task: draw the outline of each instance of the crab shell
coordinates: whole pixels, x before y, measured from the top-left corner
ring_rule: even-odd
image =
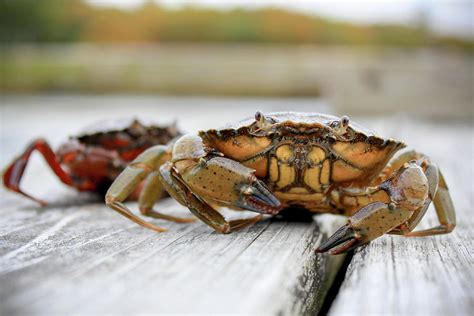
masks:
[[[108,150],[117,151],[122,159],[126,161],[131,161],[139,154],[149,147],[159,144],[167,144],[175,138],[181,135],[176,125],[176,121],[168,125],[161,125],[150,123],[145,124],[137,119],[125,119],[121,120],[107,120],[93,124],[85,128],[82,133],[70,138],[73,142],[77,140],[81,145],[99,147]]]
[[[57,151],[58,160],[62,163],[63,168],[68,171],[79,183],[85,179],[95,183],[91,190],[104,193],[113,181],[127,165],[131,161],[144,151],[152,146],[168,144],[181,135],[175,123],[169,125],[145,124],[136,119],[126,119],[122,120],[107,120],[99,122],[85,128],[83,132],[75,136],[70,137],[69,141],[62,144]]]
[[[212,129],[200,132],[199,135],[209,149],[216,150],[225,156],[255,170],[255,175],[265,182],[284,206],[298,206],[314,211],[327,211],[335,208],[329,198],[331,191],[337,188],[355,186],[359,187],[370,185],[381,172],[395,152],[404,147],[405,143],[390,139],[384,139],[344,117],[338,117],[320,114],[284,112],[263,115],[260,111],[253,117],[220,129]]]

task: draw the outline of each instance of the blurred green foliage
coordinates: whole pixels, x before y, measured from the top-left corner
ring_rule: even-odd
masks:
[[[44,42],[74,41],[79,39],[84,25],[84,21],[80,19],[77,9],[83,2],[76,0],[41,0],[37,1],[27,0],[2,0],[0,6],[0,38],[2,42],[16,42],[21,41]]]
[[[161,7],[152,1],[147,2],[140,8],[133,10],[121,10],[114,8],[105,8],[92,6],[80,0],[2,0],[0,12],[0,38],[3,43],[28,42],[71,42],[75,41],[124,43],[129,42],[246,42],[271,43],[309,43],[327,45],[376,45],[409,47],[414,46],[454,46],[472,50],[473,41],[454,37],[437,36],[429,32],[422,26],[378,25],[358,25],[271,8],[255,10],[236,9],[227,11],[190,7],[186,7],[176,10]]]

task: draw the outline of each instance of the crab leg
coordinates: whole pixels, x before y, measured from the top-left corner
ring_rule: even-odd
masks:
[[[454,207],[451,199],[447,185],[441,172],[436,167],[436,171],[440,181],[435,183],[437,190],[435,192],[433,201],[440,224],[441,225],[424,230],[414,231],[413,230],[421,220],[421,219],[426,212],[431,201],[430,198],[421,209],[416,211],[407,223],[407,224],[388,233],[392,234],[403,235],[407,237],[418,237],[450,233],[450,232],[454,230],[456,223],[456,219]]]
[[[147,215],[152,214],[152,217],[157,217],[161,215],[161,219],[176,218],[161,214],[155,211],[151,212],[150,207],[158,196],[160,192],[158,187],[158,194],[149,193],[155,186],[153,171],[157,170],[159,166],[169,159],[169,152],[167,146],[154,146],[145,151],[136,158],[117,178],[106,193],[105,199],[107,206],[129,219],[142,226],[158,232],[163,232],[167,230],[157,226],[142,219],[134,214],[122,203],[147,176],[152,173],[152,178],[147,181],[140,197],[141,203],[145,203],[141,211]]]
[[[405,152],[400,155],[391,161],[388,166],[386,166],[382,172],[378,182],[380,182],[384,181],[391,176],[394,172],[398,170],[406,163],[412,160],[417,160],[421,158],[426,158],[420,153],[414,150],[410,150],[410,151]]]
[[[150,173],[146,179],[145,184],[143,188],[140,193],[139,199],[139,203],[138,201],[140,211],[144,216],[171,221],[179,223],[188,223],[196,221],[194,218],[182,218],[160,213],[154,210],[153,211],[153,206],[166,192],[161,183],[160,174],[158,170]]]
[[[72,185],[73,181],[70,175],[62,169],[54,152],[44,139],[35,139],[26,149],[26,150],[7,167],[3,174],[3,182],[6,188],[13,191],[21,194],[43,205],[47,205],[47,202],[36,198],[23,191],[19,186],[30,156],[33,151],[37,150],[42,154],[48,164],[61,181],[68,185]]]
[[[403,235],[407,237],[426,236],[438,234],[443,234],[451,232],[454,228],[456,224],[456,220],[454,208],[447,185],[441,172],[436,165],[430,163],[428,158],[422,154],[415,151],[410,151],[403,154],[396,159],[383,171],[386,176],[401,168],[406,163],[411,160],[418,160],[418,164],[425,165],[425,174],[428,180],[429,188],[429,195],[423,206],[415,211],[412,217],[406,223],[395,229],[389,232],[389,234]],[[413,232],[415,228],[424,216],[431,202],[433,202],[436,210],[440,225],[426,230]]]

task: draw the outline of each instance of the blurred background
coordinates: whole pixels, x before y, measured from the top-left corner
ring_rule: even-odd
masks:
[[[375,114],[407,111],[430,117],[472,117],[473,51],[473,2],[469,0],[431,0],[295,1],[274,0],[258,1],[214,1],[208,0],[184,1],[119,0],[3,0],[0,12],[2,49],[0,64],[2,93],[52,94],[56,93],[93,94],[136,94],[283,97],[319,97],[329,101],[338,111],[350,114]]]
[[[429,119],[473,123],[473,2],[469,0],[377,0],[296,1],[274,0],[259,1],[167,0],[2,0],[0,14],[1,57],[0,61],[2,105],[2,144],[18,147],[6,134],[15,130],[17,141],[25,141],[45,133],[41,126],[52,124],[62,132],[45,136],[63,138],[73,132],[72,127],[107,118],[138,116],[172,119],[179,119],[184,130],[207,127],[212,118],[223,122],[244,114],[251,114],[257,109],[319,111],[361,117],[399,115],[416,119]],[[196,115],[205,116],[208,120],[195,121]]]

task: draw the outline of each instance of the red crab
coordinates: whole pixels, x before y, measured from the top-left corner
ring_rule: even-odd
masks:
[[[3,174],[3,182],[6,188],[23,195],[43,205],[47,203],[23,191],[19,186],[30,156],[33,151],[37,150],[43,155],[46,161],[53,171],[64,184],[71,186],[80,191],[90,191],[104,194],[110,185],[127,164],[148,148],[157,145],[166,144],[176,137],[181,135],[175,124],[165,126],[145,125],[135,119],[118,122],[101,122],[87,128],[87,132],[70,138],[54,152],[45,140],[41,138],[34,140],[19,157],[15,159],[5,170]],[[137,191],[131,198],[137,198]]]

